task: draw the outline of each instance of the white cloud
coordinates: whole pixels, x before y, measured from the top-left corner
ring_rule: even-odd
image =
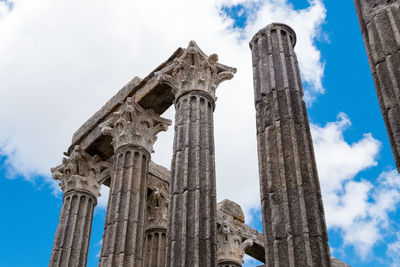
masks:
[[[100,196],[97,200],[97,206],[102,209],[106,210],[108,201],[109,191],[109,187],[102,185],[100,189]]]
[[[7,2],[4,2],[0,1],[0,20],[4,17],[9,14],[9,6],[5,3]]]
[[[265,26],[265,21],[283,22],[293,27],[297,35],[297,44],[295,48],[298,58],[303,81],[306,83],[305,100],[310,104],[318,93],[323,93],[322,79],[324,70],[324,63],[321,59],[320,51],[316,48],[315,43],[316,39],[320,37],[321,31],[321,26],[324,22],[326,17],[326,10],[322,1],[314,0],[309,0],[310,6],[306,9],[296,10],[284,0],[273,0],[267,2],[260,10],[257,18],[254,24],[250,25],[248,30],[249,38],[259,29]]]
[[[285,1],[268,0],[262,1],[234,1],[243,4],[248,8],[259,6],[250,15],[250,24],[241,32],[232,29],[232,20],[222,14],[220,7],[234,2],[222,0],[189,1],[185,0],[157,1],[90,0],[86,1],[68,0],[51,1],[45,0],[16,0],[12,11],[7,15],[0,15],[0,114],[7,114],[0,118],[0,154],[7,156],[10,170],[29,179],[43,174],[50,180],[49,168],[58,165],[70,142],[73,132],[125,84],[136,75],[143,77],[171,55],[178,46],[186,47],[190,39],[194,39],[205,52],[219,54],[220,62],[238,68],[238,72],[234,79],[221,85],[217,93],[219,98],[215,114],[215,129],[218,190],[219,199],[229,198],[241,204],[247,215],[250,208],[259,205],[259,198],[251,60],[251,54],[248,44],[249,40],[258,29],[274,21],[288,22],[298,33],[297,52],[305,81],[312,85],[308,88],[310,96],[322,92],[321,81],[323,70],[319,52],[313,42],[325,17],[325,10],[321,1],[310,1],[310,8],[297,11]],[[160,135],[154,159],[165,166],[169,167],[173,130]],[[0,14],[4,14],[4,3],[0,2]],[[167,116],[173,117],[173,108]]]
[[[371,134],[366,134],[357,142],[350,144],[344,140],[343,133],[351,124],[350,120],[344,113],[340,113],[336,122],[327,123],[324,127],[312,125],[312,132],[325,209],[326,221],[329,228],[341,230],[344,244],[353,246],[364,259],[374,246],[384,237],[391,225],[389,215],[400,202],[400,176],[395,170],[385,171],[381,173],[375,184],[363,179],[357,179],[357,174],[362,171],[377,164],[376,160],[380,147],[380,142],[373,138]]]
[[[388,244],[388,255],[392,260],[393,263],[392,263],[391,267],[400,267],[400,233],[397,233],[397,239],[395,242]]]

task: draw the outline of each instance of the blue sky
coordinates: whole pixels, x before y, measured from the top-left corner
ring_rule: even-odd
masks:
[[[257,161],[255,142],[249,40],[256,30],[276,19],[288,23],[297,31],[299,42],[296,47],[305,88],[327,218],[332,255],[353,266],[399,266],[400,242],[400,177],[394,170],[394,162],[378,103],[356,14],[353,1],[285,1],[281,0],[251,1],[205,1],[201,4],[192,2],[169,1],[168,7],[161,3],[126,4],[122,1],[80,4],[75,1],[15,1],[0,1],[0,114],[8,115],[0,118],[0,203],[3,216],[1,223],[0,266],[46,266],[49,259],[62,201],[48,170],[59,163],[74,131],[112,95],[135,75],[143,77],[172,54],[176,47],[185,45],[193,38],[207,54],[217,52],[222,63],[238,68],[237,77],[221,86],[215,113],[218,199],[229,198],[239,203],[245,211],[247,221],[254,227],[261,230],[258,198]],[[97,266],[105,214],[105,202],[103,198],[95,211],[88,266]],[[168,167],[173,133],[169,132],[159,137],[154,160]],[[152,20],[143,15],[151,9]],[[172,108],[164,116],[173,118]],[[255,262],[249,261],[246,266],[255,266]],[[164,14],[169,7],[171,14]]]

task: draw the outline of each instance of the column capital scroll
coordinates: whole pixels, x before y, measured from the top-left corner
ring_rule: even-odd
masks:
[[[194,41],[190,41],[189,45],[181,57],[175,59],[174,62],[163,69],[155,73],[158,80],[171,86],[176,100],[183,94],[193,91],[201,91],[206,93],[211,96],[214,101],[216,100],[215,92],[218,85],[222,82],[233,78],[234,73],[236,73],[236,68],[229,67],[219,63],[217,54],[213,54],[208,56],[200,49]]]
[[[92,156],[84,151],[79,145],[76,145],[68,158],[63,158],[61,165],[51,169],[53,179],[60,180],[60,185],[64,194],[74,190],[81,191],[85,191],[96,197],[100,196],[100,186],[98,180],[102,173],[104,171],[112,165],[108,162],[102,161],[99,155]]]
[[[257,236],[243,228],[244,222],[244,216],[240,205],[232,201],[226,199],[217,204],[218,213],[217,211],[217,255],[218,263],[224,265],[223,263],[233,262],[240,266],[243,264],[243,257],[247,248],[253,246],[253,240],[257,240]]]
[[[253,245],[253,241],[256,237],[255,236],[245,239],[241,234],[240,227],[235,227],[235,223],[233,217],[229,216],[223,216],[218,218],[217,238],[217,242],[218,244],[217,249],[217,253],[218,263],[223,262],[234,262],[241,266],[244,262],[243,257],[245,253],[245,249]]]
[[[144,148],[147,152],[152,153],[154,144],[157,139],[157,134],[162,131],[166,131],[169,125],[171,125],[171,121],[161,117],[151,109],[146,110],[137,103],[132,100],[129,96],[126,101],[120,109],[119,111],[113,113],[109,119],[99,125],[103,134],[112,136],[112,143],[115,151],[120,147],[127,145],[133,145]]]

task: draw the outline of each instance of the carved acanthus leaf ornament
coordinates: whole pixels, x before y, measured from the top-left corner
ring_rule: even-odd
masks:
[[[194,41],[190,41],[189,45],[181,57],[174,60],[174,62],[160,71],[156,72],[155,75],[159,81],[166,83],[172,87],[176,100],[183,94],[193,91],[200,91],[204,92],[216,100],[215,91],[219,84],[224,81],[233,78],[234,72],[235,74],[237,69],[218,63],[218,56],[215,54],[208,56],[202,51],[200,49]]]
[[[217,255],[218,263],[227,262],[234,262],[240,265],[244,264],[243,258],[245,253],[245,249],[253,245],[253,239],[255,239],[255,236],[244,233],[241,228],[240,223],[231,216],[227,214],[222,211],[218,211],[217,243]]]
[[[153,151],[153,146],[157,138],[157,134],[161,131],[166,131],[171,122],[170,120],[162,118],[151,109],[147,110],[143,108],[129,97],[121,107],[119,111],[112,114],[110,118],[101,124],[100,123],[100,128],[103,134],[112,136],[112,144],[115,150],[124,145],[134,145],[143,148],[151,154]]]
[[[166,228],[168,220],[168,194],[159,189],[154,189],[150,195],[147,202],[147,229],[154,228]]]
[[[98,181],[104,171],[105,171],[112,165],[108,162],[102,161],[99,155],[92,156],[85,152],[80,146],[76,145],[68,158],[63,158],[61,165],[51,169],[54,180],[60,180],[60,186],[64,194],[72,190],[79,191],[84,191],[89,193],[96,197],[100,196],[100,185]]]

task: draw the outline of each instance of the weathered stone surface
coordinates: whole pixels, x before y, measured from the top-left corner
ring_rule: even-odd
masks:
[[[166,131],[169,125],[171,125],[171,121],[160,117],[151,109],[147,110],[143,109],[140,105],[133,101],[132,98],[128,97],[125,104],[121,107],[119,111],[112,114],[108,120],[100,124],[100,127],[103,134],[112,136],[112,144],[117,151],[121,146],[132,145],[140,147],[151,153],[154,152],[152,148],[157,138],[157,134],[161,131]]]
[[[228,220],[225,218],[233,218],[234,227],[238,230],[239,235],[245,240],[251,238],[253,242],[251,246],[245,247],[245,253],[250,256],[262,262],[265,262],[264,243],[264,239],[263,235],[244,223],[244,216],[240,206],[235,202],[228,200],[224,200],[217,204],[217,226],[222,224],[222,222]],[[169,186],[170,174],[169,170],[152,162],[149,164],[148,195],[149,195],[156,190],[167,192]],[[147,226],[149,232],[154,232],[150,223]],[[160,229],[163,227],[155,227],[155,231]]]
[[[145,244],[144,255],[145,253],[144,260],[144,266],[149,267],[165,267],[165,261],[166,239],[166,228],[161,229],[153,229],[146,231]]]
[[[245,230],[243,232],[244,217],[240,206],[234,202],[226,199],[217,204],[217,252],[217,264],[221,267],[241,267],[243,263],[243,257],[247,248],[252,246],[254,242],[260,234],[249,233],[249,232]]]
[[[260,30],[253,38],[250,43],[253,57],[253,65],[255,100],[257,124],[258,149],[262,212],[265,242],[265,257],[267,266],[330,266],[330,254],[321,195],[307,113],[303,99],[303,91],[294,47],[296,39],[295,32],[285,24],[274,23]]]
[[[217,204],[217,210],[225,213],[230,215],[231,216],[236,220],[243,223],[245,222],[245,220],[243,212],[239,204],[227,199],[225,199]]]
[[[60,266],[86,266],[94,208],[97,202],[97,197],[99,196],[100,184],[96,181],[101,175],[110,165],[106,162],[101,162],[99,155],[92,156],[83,151],[79,146],[76,146],[72,152],[69,158],[64,158],[62,164],[51,170],[53,174],[53,178],[61,181],[60,185],[64,195],[59,224],[57,228],[51,257],[49,265],[53,267]]]
[[[343,262],[336,258],[331,258],[331,266],[334,267],[351,267],[351,266]]]
[[[218,63],[218,56],[215,54],[208,56],[202,51],[199,48],[195,42],[191,41],[182,56],[160,71],[155,73],[159,81],[169,84],[172,87],[176,100],[183,94],[194,91],[201,91],[212,97],[214,101],[216,100],[215,91],[220,83],[226,80],[232,79],[236,69]]]
[[[115,159],[110,189],[110,193],[104,230],[102,247],[99,266],[142,266],[143,262],[143,253],[146,225],[147,193],[147,180],[150,154],[158,132],[165,130],[170,123],[170,121],[161,118],[152,111],[145,110],[139,105],[128,98],[119,111],[115,113],[108,120],[101,124],[102,131],[112,136],[115,153]]]
[[[176,58],[182,55],[184,49],[178,48],[169,58],[143,79],[136,77],[125,86],[113,97],[97,112],[74,133],[71,146],[69,148],[67,154],[71,153],[72,150],[75,145],[80,145],[83,149],[91,154],[99,154],[102,158],[106,159],[113,155],[113,148],[111,144],[111,138],[102,134],[98,124],[103,122],[124,103],[127,97],[133,97],[133,100],[141,105],[144,109],[153,109],[157,114],[161,114],[171,106],[175,97],[170,86],[166,84],[160,83],[154,73],[162,69]]]
[[[159,81],[170,85],[175,95],[175,106],[176,110],[175,125],[174,148],[171,169],[171,179],[169,191],[169,219],[167,235],[167,243],[166,266],[170,267],[181,266],[216,266],[216,192],[213,123],[213,115],[216,87],[224,80],[232,78],[236,70],[218,63],[216,55],[208,56],[198,48],[195,42],[191,41],[185,52],[170,65],[156,73]]]
[[[91,117],[75,132],[72,138],[72,145],[79,143],[82,139],[88,132],[94,128],[109,115],[119,106],[123,104],[126,98],[131,94],[133,89],[137,87],[137,85],[143,80],[136,75],[132,80],[121,89],[110,99]]]
[[[354,0],[356,9],[365,45],[376,90],[381,110],[385,123],[395,161],[398,171],[400,172],[400,89],[400,0],[377,0],[373,1],[369,0]]]
[[[145,235],[144,256],[144,266],[155,267],[165,267],[166,235],[168,216],[168,187],[161,183],[159,183],[152,189],[148,188],[147,212],[147,227]]]
[[[150,161],[149,166],[149,174],[159,179],[168,184],[170,180],[170,171],[166,168],[153,162],[154,161]],[[151,187],[150,185],[149,187]]]
[[[93,195],[80,191],[71,191],[64,195],[59,224],[56,231],[53,248],[50,260],[49,266],[53,267],[70,266],[86,266],[91,232],[91,228],[94,208],[97,201]]]
[[[76,146],[69,157],[63,159],[63,163],[55,168],[51,168],[53,178],[60,181],[60,186],[65,195],[70,191],[81,191],[89,193],[95,197],[99,196],[100,185],[98,182],[104,174],[104,173],[109,171],[111,164],[108,162],[101,161],[101,159],[98,155],[92,156],[81,149],[80,146]]]
[[[133,146],[123,146],[116,151],[116,155],[111,183],[110,192],[104,230],[102,247],[99,266],[141,266],[143,258],[143,254],[146,201],[147,185],[147,177],[148,163],[150,156],[148,152]]]

